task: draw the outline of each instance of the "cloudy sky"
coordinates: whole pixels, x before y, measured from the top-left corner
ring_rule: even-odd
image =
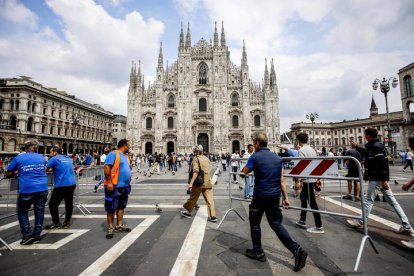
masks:
[[[379,0],[294,0],[290,1],[274,0],[43,0],[0,0],[0,77],[16,77],[25,75],[47,87],[56,87],[87,101],[99,104],[112,112],[126,115],[126,103],[131,60],[141,60],[144,75],[149,78],[154,78],[157,61],[159,42],[163,41],[164,61],[176,61],[180,23],[190,22],[193,44],[203,37],[212,39],[215,21],[224,21],[225,31],[233,62],[240,65],[242,42],[245,38],[251,78],[257,82],[262,80],[264,68],[264,58],[274,58],[279,89],[280,105],[281,131],[288,131],[291,123],[305,121],[306,112],[319,112],[319,121],[329,122],[368,117],[372,94],[381,112],[385,112],[385,100],[380,92],[372,90],[372,81],[376,78],[397,76],[398,70],[414,61],[414,0],[383,1]],[[401,110],[399,86],[389,93],[390,112]]]

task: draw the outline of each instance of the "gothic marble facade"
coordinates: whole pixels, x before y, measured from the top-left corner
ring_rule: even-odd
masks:
[[[216,24],[213,41],[208,41],[202,38],[193,46],[191,42],[190,25],[184,38],[183,26],[179,36],[178,59],[169,65],[164,66],[161,44],[158,59],[158,65],[156,69],[156,80],[152,85],[144,86],[144,77],[141,71],[141,64],[133,64],[131,69],[130,84],[128,95],[127,137],[131,142],[133,153],[168,153],[172,152],[185,153],[191,152],[191,147],[196,144],[202,144],[205,150],[214,153],[232,152],[246,148],[247,144],[251,143],[251,137],[254,132],[265,131],[269,138],[269,146],[270,150],[276,150],[275,145],[280,141],[279,128],[279,101],[274,64],[272,59],[269,71],[265,60],[263,84],[254,83],[249,77],[249,68],[245,45],[243,51],[240,67],[231,61],[223,25],[221,31],[220,40]]]

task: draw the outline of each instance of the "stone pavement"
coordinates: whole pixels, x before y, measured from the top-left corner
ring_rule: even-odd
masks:
[[[15,217],[0,222],[0,237],[14,246],[15,250],[11,252],[4,248],[0,249],[0,275],[31,275],[35,274],[86,275],[96,274],[113,275],[269,275],[337,275],[354,274],[353,269],[358,249],[363,235],[358,231],[347,227],[343,217],[322,216],[326,233],[322,235],[311,234],[295,226],[300,212],[296,210],[283,210],[284,224],[293,238],[299,242],[310,254],[306,267],[300,273],[294,273],[292,269],[294,260],[291,253],[285,249],[269,226],[264,215],[262,225],[262,242],[269,261],[263,263],[248,259],[244,254],[245,250],[251,246],[248,217],[248,202],[234,201],[232,205],[246,221],[242,221],[235,213],[231,211],[218,230],[218,224],[208,222],[204,199],[200,198],[199,203],[203,207],[197,212],[193,212],[193,218],[189,219],[180,217],[179,210],[187,198],[186,191],[187,167],[185,164],[174,177],[170,172],[150,177],[134,172],[133,179],[133,187],[126,213],[125,223],[134,230],[129,234],[116,234],[113,240],[105,240],[106,222],[103,207],[103,192],[101,187],[97,193],[93,192],[94,181],[80,185],[81,202],[93,213],[84,217],[76,208],[71,230],[45,232],[40,244],[22,248],[18,244],[21,237]],[[410,240],[409,237],[393,233],[391,226],[375,221],[370,221],[370,233],[380,253],[376,256],[369,244],[365,245],[358,274],[373,275],[379,272],[384,275],[410,275],[414,268],[414,257],[411,251],[403,248],[400,244],[400,240]],[[231,204],[228,198],[228,172],[222,172],[214,189],[215,201],[219,221]],[[412,203],[414,193],[401,193],[398,186],[391,186],[398,194],[398,199],[409,218],[413,218],[414,210]],[[398,223],[398,219],[386,203],[377,202],[372,213],[392,223]],[[338,196],[339,184],[326,182],[327,194],[332,201],[341,202]],[[16,200],[3,197],[0,200],[0,215],[4,212],[6,202],[11,209]],[[392,168],[392,175],[402,183],[411,177]],[[318,199],[320,206],[329,210],[339,209],[337,205]],[[233,195],[241,196],[243,192],[237,185],[230,185]],[[358,207],[358,202],[346,201],[343,206]],[[155,209],[155,203],[159,203],[164,212],[158,213]],[[313,227],[313,216],[308,214],[308,225]],[[299,202],[291,197],[291,203],[296,206]],[[45,223],[51,222],[48,216]]]

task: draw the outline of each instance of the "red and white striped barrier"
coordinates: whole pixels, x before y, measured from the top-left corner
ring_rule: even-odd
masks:
[[[336,160],[327,159],[323,160],[315,159],[317,160],[294,160],[294,168],[290,171],[289,175],[298,177],[317,176],[338,176],[338,166]]]

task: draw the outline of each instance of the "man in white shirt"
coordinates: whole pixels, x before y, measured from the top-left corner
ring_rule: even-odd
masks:
[[[238,159],[240,158],[239,151],[237,150],[235,150],[231,157],[231,162],[232,172],[236,173],[238,170],[239,165],[239,161],[233,159]],[[233,173],[233,180],[234,184],[238,184],[237,178],[235,173],[234,175]]]
[[[247,176],[246,174],[245,179],[245,183],[244,187],[245,189],[244,194],[244,198],[247,199],[252,199],[253,195],[254,185],[254,176]],[[241,151],[244,152],[242,158],[247,159],[253,154],[254,148],[252,144],[249,144],[247,147],[247,152]],[[247,161],[248,160],[244,161],[241,161],[240,163],[241,165],[240,166],[241,170],[246,165]]]
[[[403,169],[403,172],[405,172],[405,170],[409,165],[412,173],[413,172],[413,168],[412,159],[414,155],[410,150],[408,147],[407,149],[404,157],[406,164]]]

